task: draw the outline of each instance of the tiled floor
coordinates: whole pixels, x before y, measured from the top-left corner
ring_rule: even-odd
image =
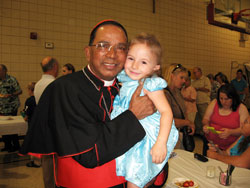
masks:
[[[27,156],[25,157],[16,156],[18,155],[15,152],[10,154],[6,152],[1,152],[0,155],[0,188],[43,188],[42,172],[42,168],[30,168],[26,167],[26,163],[29,162],[29,158]],[[202,142],[199,138],[195,137],[195,141],[196,145],[194,152],[201,153],[202,151]],[[4,143],[0,142],[0,149],[3,148],[3,144]]]

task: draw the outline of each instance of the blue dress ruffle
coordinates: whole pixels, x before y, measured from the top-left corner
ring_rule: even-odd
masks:
[[[126,180],[131,182],[135,184],[139,187],[143,187],[159,173],[167,162],[169,157],[175,146],[178,139],[178,131],[175,126],[173,122],[167,144],[167,155],[165,160],[160,164],[152,163],[152,158],[150,154],[150,150],[156,141],[159,131],[160,125],[160,114],[158,111],[151,115],[139,121],[145,130],[146,135],[141,141],[136,144],[127,152],[116,159],[116,170],[117,176],[124,176]],[[134,92],[139,84],[137,80],[133,80],[129,78],[124,71],[118,74],[118,80],[122,82],[122,86],[120,90],[120,94],[116,96],[113,105],[113,110],[111,114],[111,119],[113,119],[123,112],[129,108],[129,104],[132,96]],[[164,89],[168,85],[164,79],[157,77],[152,78],[146,78],[144,84],[144,88],[150,91],[155,91]],[[143,96],[143,90],[141,94]]]

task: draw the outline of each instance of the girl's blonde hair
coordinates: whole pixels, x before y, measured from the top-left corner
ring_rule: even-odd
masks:
[[[173,74],[176,75],[180,73],[181,72],[187,73],[187,69],[180,64],[173,63],[175,64],[171,64],[166,71],[164,75],[164,79],[167,81],[168,85],[170,85],[172,81],[171,79],[171,75]]]
[[[144,44],[148,46],[151,50],[154,55],[156,56],[157,64],[157,65],[161,65],[162,51],[162,49],[160,43],[154,35],[146,33],[142,33],[138,35],[133,39],[132,39],[129,46],[131,47],[132,46],[136,44]]]

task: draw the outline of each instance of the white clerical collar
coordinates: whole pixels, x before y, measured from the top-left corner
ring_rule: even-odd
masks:
[[[101,79],[104,83],[104,85],[105,87],[112,86],[115,80],[115,77],[113,80],[109,81],[108,81]],[[89,71],[90,70],[93,74],[93,72],[88,64]]]

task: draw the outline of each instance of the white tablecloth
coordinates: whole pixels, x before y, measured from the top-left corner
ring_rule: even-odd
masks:
[[[194,153],[182,150],[176,149],[177,156],[169,160],[169,176],[164,188],[170,188],[174,187],[171,181],[175,178],[184,178],[191,179],[198,183],[199,188],[227,188],[225,187],[234,188],[250,188],[250,170],[236,167],[232,174],[232,184],[229,186],[224,186],[219,183],[219,172],[218,166],[220,166],[224,172],[226,170],[228,165],[219,161],[210,158],[208,162],[201,162],[194,158]],[[215,178],[210,178],[206,177],[206,166],[215,166]]]
[[[27,131],[27,122],[25,122],[22,116],[0,116],[0,136],[4,135],[15,134],[21,135],[25,135]]]

